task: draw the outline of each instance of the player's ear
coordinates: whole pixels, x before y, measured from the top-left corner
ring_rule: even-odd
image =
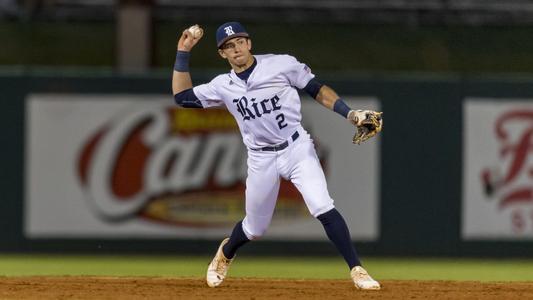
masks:
[[[227,56],[222,49],[218,49],[218,52],[220,56],[224,59],[227,59]]]
[[[247,38],[248,50],[251,51],[252,47],[252,42],[250,38]]]

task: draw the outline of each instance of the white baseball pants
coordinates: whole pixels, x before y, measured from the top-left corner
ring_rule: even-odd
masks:
[[[295,142],[290,141],[288,147],[280,151],[248,151],[248,176],[246,182],[245,205],[246,215],[242,223],[244,232],[250,240],[257,239],[265,233],[271,221],[277,200],[280,184],[280,176],[292,182],[302,195],[309,212],[316,217],[334,208],[333,200],[330,196],[327,187],[326,179],[315,150],[313,142],[305,131],[300,129],[300,136]]]

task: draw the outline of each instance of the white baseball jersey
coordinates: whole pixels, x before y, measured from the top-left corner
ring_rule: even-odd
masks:
[[[230,73],[217,76],[211,82],[194,87],[193,92],[201,102],[204,108],[208,107],[225,105],[229,111],[236,119],[245,145],[251,149],[280,144],[287,140],[294,132],[300,128],[301,114],[300,110],[301,102],[296,88],[303,89],[314,76],[306,65],[299,62],[293,57],[288,55],[254,55],[257,64],[247,81],[240,79],[232,69]]]

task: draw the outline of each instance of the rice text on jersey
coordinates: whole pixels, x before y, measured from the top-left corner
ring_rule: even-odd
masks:
[[[275,96],[269,99],[265,99],[258,101],[254,98],[248,99],[244,96],[240,98],[233,99],[233,103],[236,104],[237,111],[241,114],[243,121],[246,121],[250,119],[260,118],[263,114],[269,114],[274,111],[280,110],[282,107],[278,103],[280,99],[276,94]],[[253,110],[253,111],[249,108],[250,106]]]

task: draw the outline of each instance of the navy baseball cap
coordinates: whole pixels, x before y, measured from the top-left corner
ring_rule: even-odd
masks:
[[[249,37],[249,35],[241,24],[237,22],[227,22],[218,27],[216,34],[217,47],[219,48],[228,40],[237,37]]]

